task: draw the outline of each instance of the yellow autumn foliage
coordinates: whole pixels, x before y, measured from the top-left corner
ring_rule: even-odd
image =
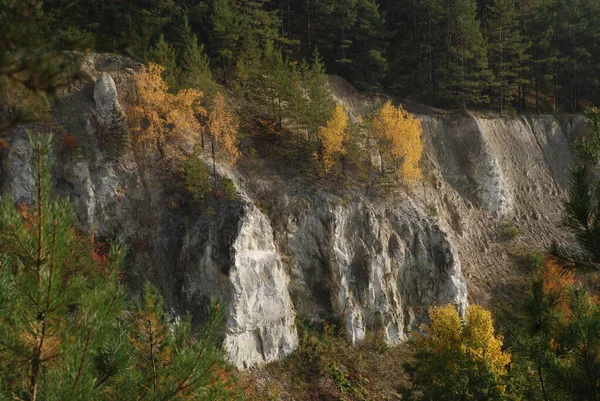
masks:
[[[502,351],[503,340],[501,335],[495,335],[491,312],[478,305],[472,305],[467,310],[466,322],[463,329],[463,345],[470,356],[476,360],[487,362],[490,369],[495,375],[501,376],[506,374],[506,367],[511,359],[510,354]]]
[[[450,389],[458,382],[468,382],[477,378],[481,373],[480,368],[485,367],[491,375],[492,380],[490,384],[499,393],[506,391],[501,381],[507,374],[507,366],[511,360],[511,355],[502,351],[503,340],[501,336],[495,334],[491,312],[478,305],[471,305],[467,310],[466,317],[463,322],[456,309],[451,305],[432,307],[429,312],[431,323],[426,329],[426,334],[416,338],[416,380],[420,383],[442,391]]]
[[[138,74],[136,78],[136,84],[138,97],[136,102],[129,107],[128,112],[129,119],[135,143],[156,147],[164,158],[171,160],[179,161],[185,158],[184,146],[186,142],[197,142],[202,128],[197,117],[206,115],[206,111],[201,105],[202,92],[194,89],[184,89],[175,94],[169,93],[168,85],[164,81],[161,75],[164,68],[156,64],[150,64],[146,70]]]
[[[237,131],[238,127],[228,106],[225,98],[222,93],[218,92],[215,96],[212,101],[208,117],[208,131],[214,142],[228,159],[232,164],[239,158],[240,154],[238,147]]]
[[[423,151],[423,143],[421,138],[423,130],[420,121],[414,117],[400,106],[396,107],[388,100],[378,111],[371,124],[372,131],[379,145],[380,152],[395,164],[399,158],[401,163],[399,171],[401,177],[411,185],[422,176],[419,164],[421,160]]]
[[[322,161],[325,171],[329,172],[335,163],[335,159],[337,155],[345,154],[347,151],[344,144],[347,140],[349,136],[347,128],[348,128],[348,117],[341,105],[336,105],[331,117],[328,121],[326,126],[321,128],[318,135],[323,148],[322,153]]]

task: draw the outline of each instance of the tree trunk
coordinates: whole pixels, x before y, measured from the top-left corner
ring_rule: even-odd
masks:
[[[540,83],[540,74],[539,69],[540,69],[539,65],[536,64],[535,69],[535,79],[536,83],[535,86],[535,103],[536,113],[539,114],[540,112],[540,101],[539,97]]]
[[[211,141],[211,149],[213,165],[213,172],[214,186],[214,190],[216,194],[217,188],[217,180],[216,167],[215,148],[215,143],[214,136]]]
[[[538,374],[538,376],[543,399],[545,401],[549,401],[548,395],[546,390],[542,372],[541,367],[538,362],[537,366]]]

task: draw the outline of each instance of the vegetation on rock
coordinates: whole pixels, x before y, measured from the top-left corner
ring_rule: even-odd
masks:
[[[33,203],[15,205],[10,196],[2,197],[0,205],[0,355],[3,362],[0,368],[0,399],[39,400],[129,400],[140,399],[163,400],[230,400],[236,398],[236,391],[229,382],[227,368],[216,345],[221,313],[219,305],[215,306],[198,339],[192,334],[189,316],[170,324],[157,289],[147,284],[140,305],[126,312],[125,289],[120,282],[119,273],[124,266],[125,248],[121,245],[103,246],[74,227],[74,212],[68,201],[53,197],[50,173],[50,135],[40,139],[32,139],[32,167],[35,185]]]
[[[423,150],[423,143],[421,139],[422,131],[421,122],[401,107],[403,106],[394,107],[390,101],[387,101],[378,111],[373,119],[371,126],[374,135],[378,143],[380,153],[382,156],[382,170],[391,169],[398,172],[401,178],[408,183],[411,184],[418,180],[421,175],[420,163]]]

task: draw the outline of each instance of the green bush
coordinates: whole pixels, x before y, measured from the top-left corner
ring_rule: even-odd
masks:
[[[193,154],[186,162],[184,166],[185,180],[185,188],[193,197],[197,201],[202,202],[211,192],[212,187],[211,176],[211,172],[208,166],[201,160],[197,154]]]
[[[520,230],[515,226],[514,222],[510,221],[507,221],[504,225],[503,229],[503,233],[506,238],[510,240],[513,240],[517,238],[520,234]]]
[[[428,217],[432,219],[437,220],[439,217],[439,212],[436,205],[432,203],[429,203],[426,207],[426,212]]]
[[[234,184],[231,180],[225,178],[221,180],[221,185],[223,196],[228,200],[235,200],[237,197],[237,190]]]

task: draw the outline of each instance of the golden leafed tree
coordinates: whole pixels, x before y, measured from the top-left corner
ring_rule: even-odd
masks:
[[[208,131],[212,139],[213,151],[214,158],[214,147],[217,146],[232,164],[236,162],[240,155],[238,148],[237,132],[238,128],[237,124],[223,94],[219,92],[215,96],[212,101],[208,118]]]
[[[419,165],[423,153],[422,128],[420,121],[414,117],[400,106],[396,107],[388,100],[378,111],[371,124],[372,131],[378,143],[380,152],[384,158],[391,161],[395,168],[400,161],[399,171],[400,175],[407,183],[413,183],[421,177],[421,171]]]
[[[135,142],[157,148],[164,159],[180,161],[186,156],[184,149],[186,142],[196,142],[201,132],[201,126],[197,117],[206,115],[206,111],[201,105],[202,92],[194,89],[184,89],[175,94],[169,93],[169,87],[164,81],[161,75],[164,68],[155,64],[150,64],[146,71],[140,73],[136,78],[136,82],[138,98],[136,103],[129,106],[128,115]]]
[[[325,171],[329,172],[334,165],[336,156],[345,154],[347,151],[345,144],[349,137],[348,128],[348,117],[341,105],[336,105],[331,117],[328,121],[326,126],[321,128],[318,135],[322,146],[322,151],[321,158]]]
[[[502,338],[494,333],[493,320],[490,312],[477,305],[470,306],[467,311],[466,319],[462,320],[452,305],[430,308],[431,325],[426,329],[426,335],[417,337],[415,343],[414,362],[406,366],[413,382],[414,388],[422,392],[422,400],[501,400],[505,391],[507,367],[511,359],[511,355],[502,351]]]
[[[213,176],[215,190],[217,186],[216,161],[216,146],[220,149],[226,157],[230,163],[235,163],[241,154],[238,148],[238,143],[237,134],[238,126],[223,94],[218,92],[212,100],[208,115],[207,129],[211,139],[211,149],[213,164]]]

